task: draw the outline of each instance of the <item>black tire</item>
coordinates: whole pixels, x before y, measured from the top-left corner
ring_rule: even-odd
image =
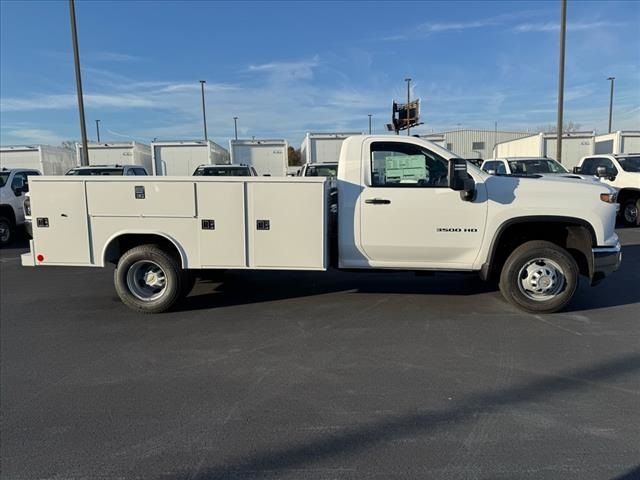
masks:
[[[9,218],[5,216],[0,216],[0,232],[0,246],[7,246],[13,241],[15,234],[15,225],[13,221]]]
[[[185,294],[185,290],[188,283],[188,276],[181,267],[180,261],[156,245],[142,245],[133,248],[124,253],[120,259],[114,272],[114,282],[116,291],[123,303],[133,310],[143,313],[161,313],[169,310],[178,303]],[[144,267],[148,265],[147,272],[154,273],[150,270],[159,269],[161,273],[154,276],[154,280],[163,278],[162,287],[156,287],[159,291],[154,294],[152,290],[156,289],[135,275],[146,272]]]
[[[640,198],[632,198],[627,200],[621,205],[620,212],[620,216],[622,221],[626,226],[633,227],[640,226]]]
[[[513,251],[507,259],[501,271],[499,286],[501,292],[505,299],[519,308],[531,313],[552,313],[560,310],[566,306],[572,298],[578,285],[579,268],[575,260],[568,251],[548,241],[530,241],[521,245]]]

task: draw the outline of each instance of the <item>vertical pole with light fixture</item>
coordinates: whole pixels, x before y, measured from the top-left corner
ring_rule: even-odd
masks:
[[[236,116],[233,117],[234,122],[234,126],[235,140],[238,140],[238,138],[237,123],[238,117]]]
[[[80,123],[82,146],[82,151],[80,161],[80,166],[88,166],[88,147],[84,108],[82,86],[80,64],[78,43],[76,23],[75,7],[74,0],[69,0],[70,18],[74,59],[76,81],[76,85]]]
[[[614,85],[615,77],[607,77],[610,82],[610,95],[609,110],[608,131],[610,134],[612,131],[612,113],[613,105]]]
[[[410,126],[409,128],[410,122],[410,88],[411,78],[404,78],[407,83],[407,136],[410,136]]]
[[[566,30],[566,18],[567,0],[560,0],[561,4],[560,37],[559,68],[558,99],[557,125],[556,132],[557,139],[556,160],[562,164],[562,148],[563,126],[563,109],[564,87],[565,48]]]
[[[372,132],[372,114],[368,114],[369,128],[369,133],[371,136]]]
[[[96,120],[95,121],[96,125],[97,141],[99,144],[100,142],[100,135],[99,122],[102,121],[98,119]]]
[[[203,117],[204,137],[205,141],[208,141],[207,129],[206,114],[205,101],[204,84],[207,82],[204,80],[200,80],[201,88],[202,109]]]

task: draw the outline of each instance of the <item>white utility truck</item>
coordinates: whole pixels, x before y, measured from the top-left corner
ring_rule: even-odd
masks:
[[[263,175],[279,177],[283,177],[287,175],[288,158],[288,141],[280,139],[255,139],[251,140],[237,139],[239,140],[231,139],[229,143],[231,158],[231,163],[237,165],[246,165],[254,168],[258,175]]]
[[[152,157],[152,174],[160,176],[191,176],[196,169],[202,165],[225,165],[230,163],[230,156],[228,151],[221,146],[209,140],[195,141],[186,140],[182,141],[155,141],[151,143]]]
[[[548,175],[574,179],[587,180],[597,180],[590,176],[579,175],[575,173],[571,173],[561,164],[553,159],[545,157],[510,157],[508,158],[501,158],[484,160],[479,168],[484,171],[492,175]]]
[[[3,168],[0,171],[0,246],[9,245],[12,241],[17,227],[21,227],[25,221],[25,215],[23,203],[25,198],[25,193],[28,192],[28,177],[40,175],[39,171],[32,169],[9,169]]]
[[[342,144],[345,139],[351,136],[360,135],[360,133],[320,133],[308,132],[300,148],[302,164],[333,163],[338,162],[340,156]]]
[[[554,312],[564,307],[573,296],[581,273],[595,284],[617,269],[621,260],[620,246],[614,227],[616,213],[615,190],[602,183],[557,178],[490,176],[439,146],[415,137],[386,136],[352,136],[343,143],[336,180],[323,177],[128,177],[42,177],[31,180],[33,235],[30,252],[22,256],[23,266],[67,265],[100,267],[115,263],[114,284],[121,301],[136,311],[151,313],[167,311],[188,293],[193,284],[190,269],[216,269],[325,270],[333,265],[343,269],[478,272],[483,279],[498,278],[503,296],[513,304],[529,312]]]
[[[75,156],[73,150],[61,147],[46,145],[19,145],[17,146],[4,146],[0,147],[0,168],[37,170],[42,175],[64,175],[68,170],[76,165]]]
[[[152,172],[152,156],[150,146],[145,144],[133,141],[134,142],[98,143],[88,143],[88,150],[89,156],[88,161],[90,166],[120,165],[125,166],[130,165],[143,166],[148,173]],[[82,144],[76,142],[76,151],[77,165],[82,165]]]
[[[640,226],[640,153],[630,154],[607,154],[595,155],[582,158],[578,166],[574,168],[574,173],[599,177],[601,181],[615,188],[618,192],[618,202],[621,206],[620,211],[621,220],[628,226]]]

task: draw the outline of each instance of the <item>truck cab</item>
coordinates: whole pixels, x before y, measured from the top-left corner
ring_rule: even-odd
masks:
[[[68,171],[65,175],[90,176],[100,175],[117,176],[146,176],[148,173],[145,167],[141,165],[123,165],[116,164],[112,165],[102,165],[80,166],[74,168]]]
[[[22,226],[25,220],[24,209],[23,205],[25,194],[29,190],[28,182],[29,176],[40,175],[39,171],[31,169],[7,169],[3,168],[0,172],[0,246],[7,245],[12,242],[17,228]]]
[[[256,176],[258,175],[256,171],[252,166],[244,165],[236,165],[232,164],[230,165],[201,165],[193,173],[194,176],[238,176],[242,177],[251,176]]]
[[[492,175],[559,175],[567,178],[588,180],[590,177],[571,173],[561,164],[553,159],[545,157],[510,157],[506,158],[500,158],[484,160],[480,168],[484,171]]]
[[[298,171],[298,176],[316,176],[334,178],[337,176],[338,163],[319,163],[315,164],[306,164]]]
[[[574,172],[579,174],[598,177],[603,182],[618,190],[618,201],[620,205],[620,219],[628,226],[640,226],[640,153],[631,154],[601,154],[584,157],[574,169]]]

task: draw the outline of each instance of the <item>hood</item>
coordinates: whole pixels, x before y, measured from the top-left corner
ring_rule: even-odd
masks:
[[[499,198],[510,204],[508,198],[521,200],[535,204],[558,204],[580,202],[601,202],[599,197],[601,193],[615,193],[616,189],[599,181],[589,178],[585,179],[579,178],[568,178],[563,175],[512,176],[488,176],[484,181],[488,191],[489,198]],[[586,207],[586,203],[581,204]]]

